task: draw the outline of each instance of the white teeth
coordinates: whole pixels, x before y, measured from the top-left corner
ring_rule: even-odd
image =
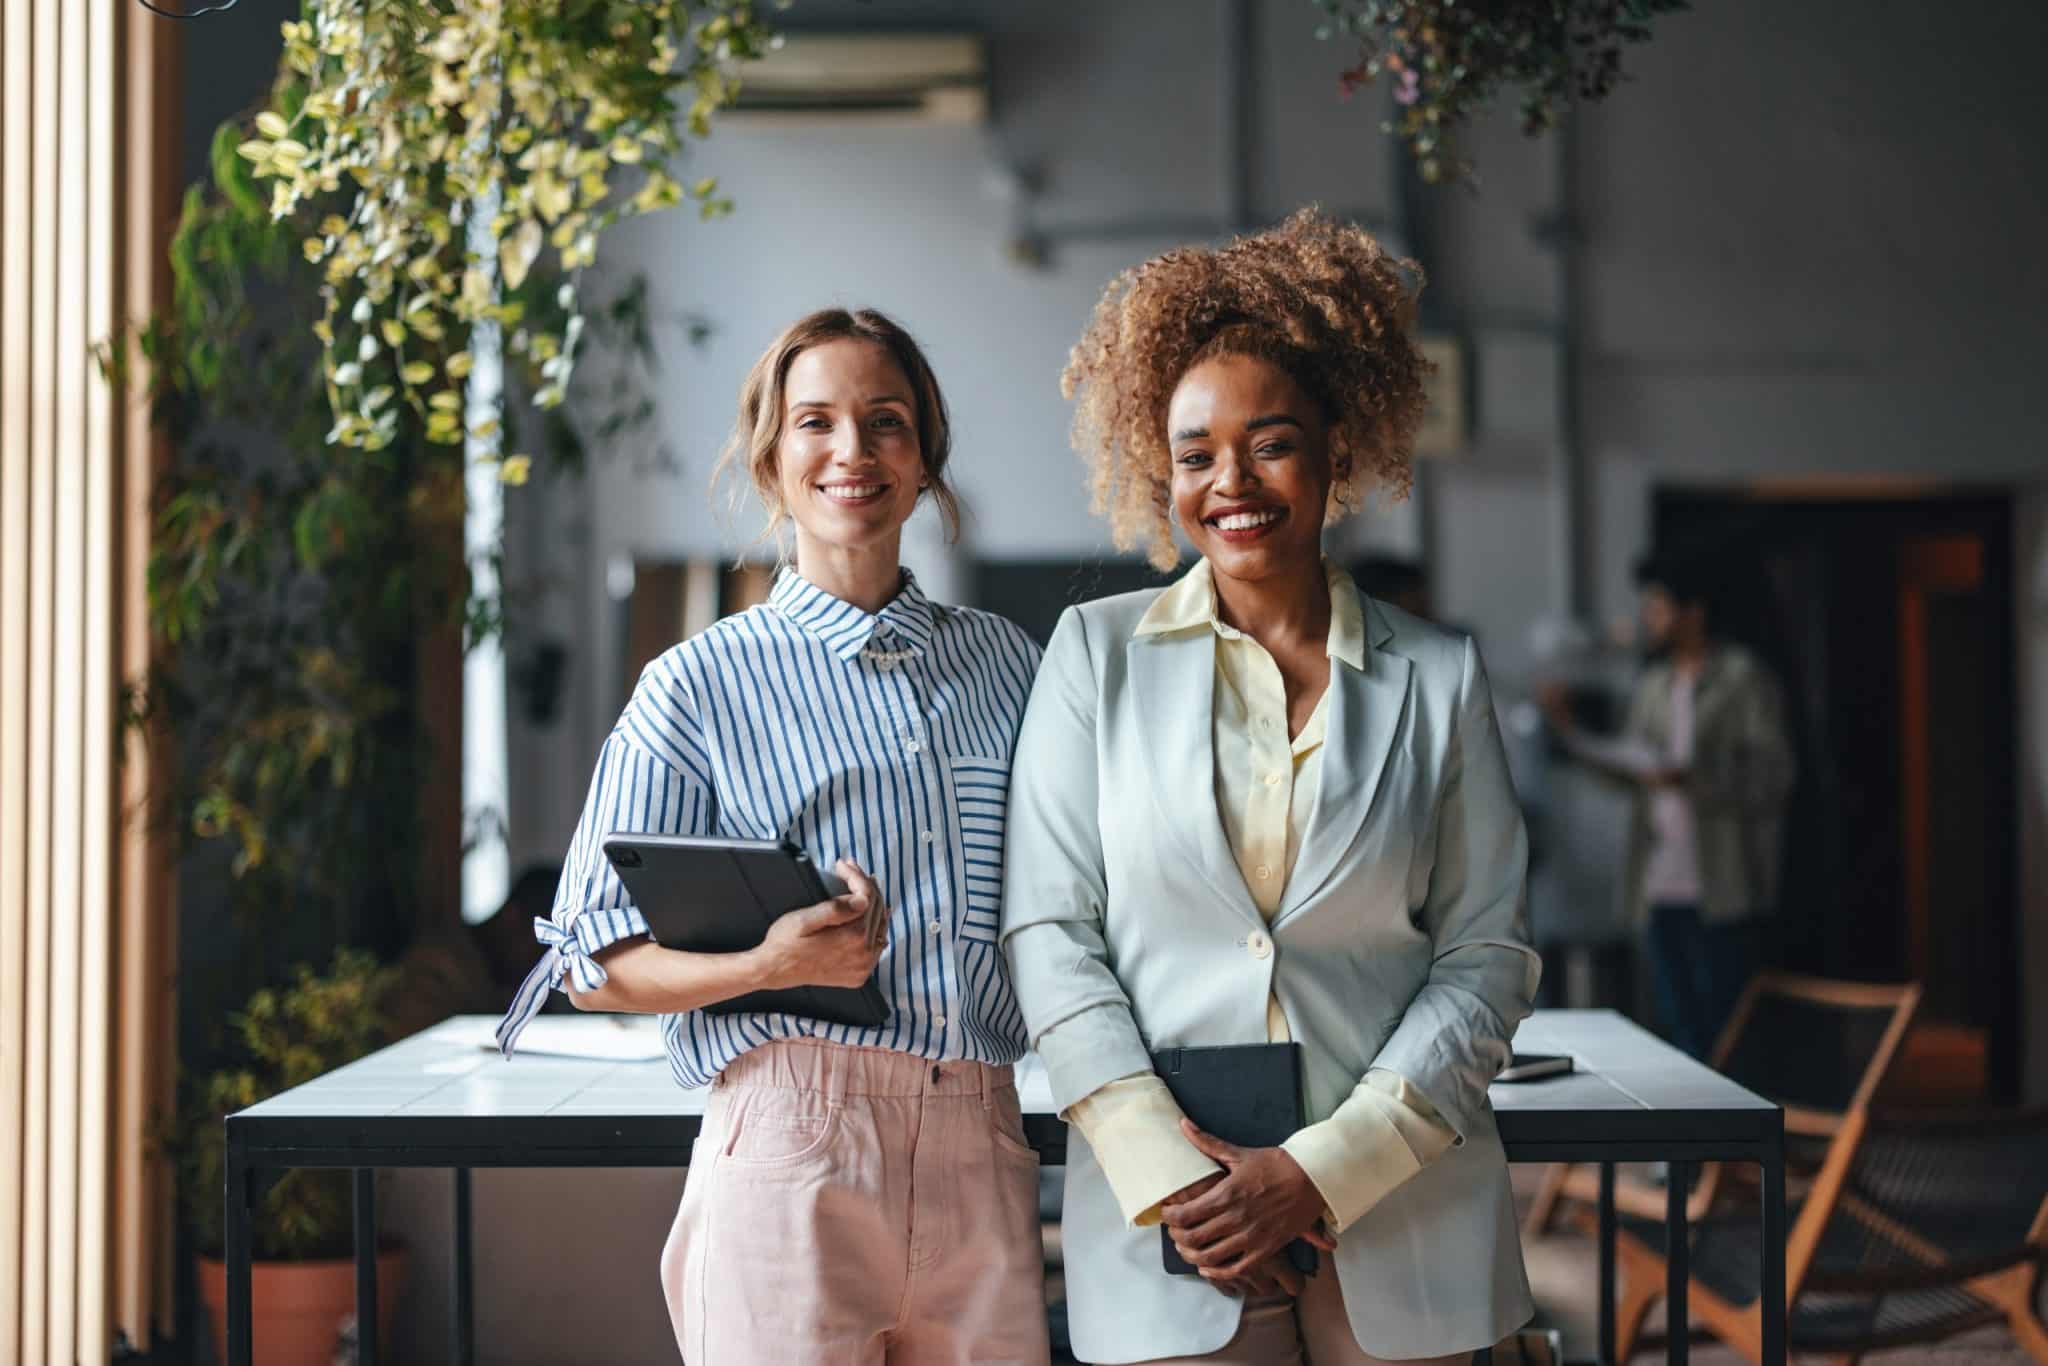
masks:
[[[868,485],[842,485],[825,488],[824,491],[828,496],[847,501],[856,501],[879,495],[883,490],[884,486],[877,484]]]
[[[1265,526],[1280,519],[1281,514],[1276,508],[1262,512],[1233,514],[1217,520],[1216,525],[1223,530],[1245,530]]]

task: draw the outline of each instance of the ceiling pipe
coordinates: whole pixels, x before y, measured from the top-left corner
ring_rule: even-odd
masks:
[[[1219,68],[1218,110],[1220,119],[1219,142],[1222,149],[1222,207],[1224,227],[1228,233],[1242,233],[1252,226],[1251,164],[1252,152],[1252,89],[1255,37],[1249,0],[1219,0],[1218,12]]]
[[[1554,203],[1552,217],[1543,231],[1554,254],[1557,320],[1554,412],[1556,443],[1553,474],[1554,596],[1558,610],[1575,623],[1592,623],[1593,546],[1589,460],[1584,441],[1581,406],[1584,326],[1583,231],[1579,214],[1580,193],[1579,120],[1576,108],[1569,107],[1553,131]]]

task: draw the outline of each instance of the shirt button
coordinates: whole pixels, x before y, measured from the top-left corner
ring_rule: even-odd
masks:
[[[912,740],[907,743],[906,748],[906,752],[912,756],[916,756],[922,752],[923,746],[920,741]]]
[[[944,927],[942,921],[936,919],[929,922],[930,931],[935,935],[942,934]]]
[[[1277,786],[1281,781],[1281,775],[1277,773],[1268,773],[1263,777],[1263,782],[1268,786]]]
[[[921,842],[928,845],[932,843],[936,840],[936,833],[930,830],[925,830],[920,833],[920,838]]]
[[[938,1013],[933,1016],[933,1022],[940,1026],[944,1026],[947,1022],[947,1017],[942,1013]]]
[[[1264,932],[1255,931],[1246,939],[1246,947],[1249,954],[1256,959],[1262,960],[1270,956],[1272,945],[1270,939]]]
[[[1271,874],[1271,870],[1268,865],[1260,864],[1255,870],[1256,877],[1260,880],[1266,880],[1270,878]]]
[[[1260,718],[1259,724],[1262,729],[1269,731],[1274,730],[1275,723],[1270,717]]]

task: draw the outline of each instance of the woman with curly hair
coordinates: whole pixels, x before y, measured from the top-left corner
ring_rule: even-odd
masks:
[[[1074,436],[1120,546],[1144,542],[1157,566],[1176,562],[1175,525],[1202,558],[1173,585],[1069,608],[1051,639],[1018,740],[1010,792],[1002,937],[1028,1030],[1073,1129],[1064,1210],[1066,1282],[1075,1352],[1090,1362],[1457,1362],[1523,1324],[1531,1313],[1504,1159],[1486,1092],[1531,1004],[1540,968],[1523,920],[1526,840],[1480,661],[1471,642],[1362,595],[1322,554],[1321,531],[1371,487],[1405,492],[1427,367],[1409,337],[1414,273],[1362,232],[1306,212],[1224,248],[1170,251],[1117,279],[1099,304],[1062,378],[1078,405]],[[1238,1148],[1193,1128],[1154,1069],[1153,1048],[1274,1043],[1300,1045],[1308,1123],[1276,1148]],[[1320,1273],[1304,1277],[1285,1251],[1298,1239],[1321,1249]],[[1198,1277],[1166,1273],[1160,1222]]]

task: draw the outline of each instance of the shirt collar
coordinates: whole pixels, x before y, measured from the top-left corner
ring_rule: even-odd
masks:
[[[1168,634],[1205,627],[1228,640],[1241,634],[1220,619],[1211,565],[1203,558],[1153,602],[1134,631],[1137,637]],[[1352,578],[1325,556],[1323,566],[1331,597],[1331,618],[1326,649],[1329,656],[1359,670],[1364,669],[1366,641],[1362,598]]]
[[[852,662],[872,645],[877,649],[922,654],[929,646],[936,628],[937,607],[925,596],[910,570],[904,568],[899,593],[877,614],[871,614],[815,586],[791,568],[780,569],[767,599],[774,608],[827,646],[841,661]]]

